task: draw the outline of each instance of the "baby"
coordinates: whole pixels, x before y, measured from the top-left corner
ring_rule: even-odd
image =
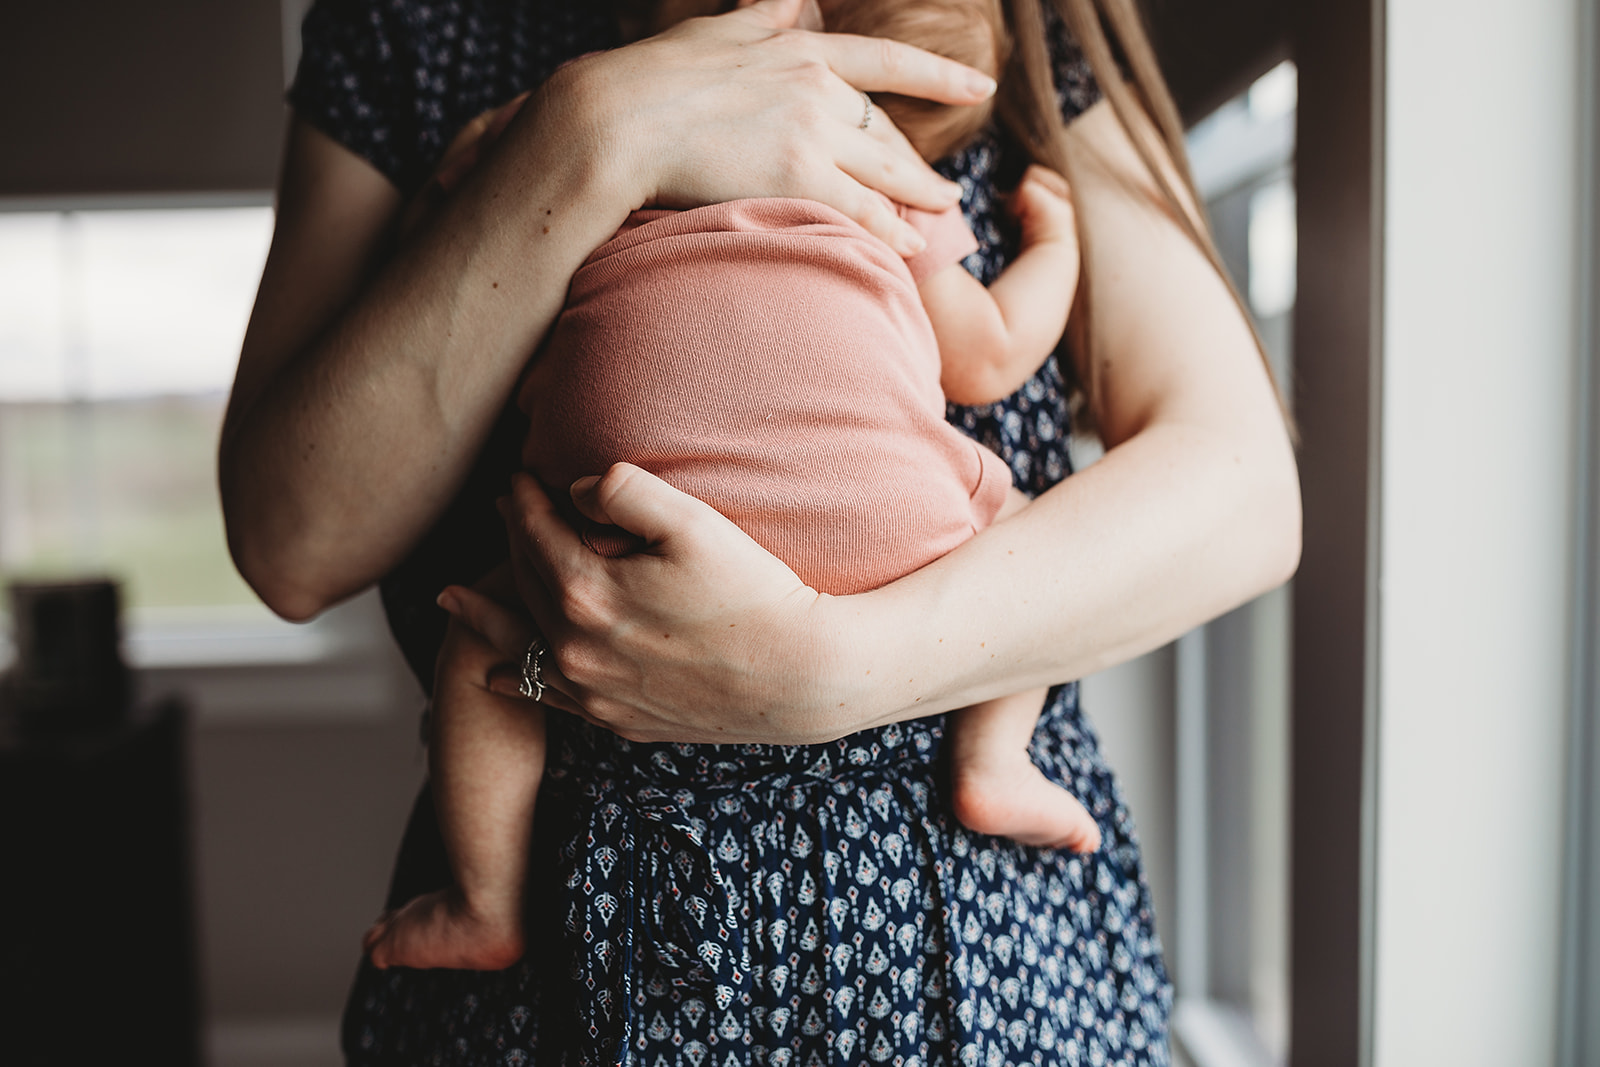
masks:
[[[986,290],[959,263],[978,247],[957,207],[938,214],[898,209],[927,240],[927,249],[908,260],[829,207],[801,200],[744,200],[685,211],[640,210],[576,272],[565,308],[524,376],[517,399],[532,421],[522,462],[548,486],[563,486],[621,460],[636,463],[717,508],[819,591],[840,595],[875,588],[930,562],[1025,503],[1002,459],[954,430],[944,419],[945,401],[993,403],[1019,388],[1051,353],[1064,331],[1079,263],[1073,213],[1064,179],[1033,166],[1010,202],[1022,232],[1021,253]],[[508,706],[455,651],[465,638],[453,620],[436,676],[430,754],[433,791],[456,885],[418,898],[383,918],[366,935],[375,966],[503,969],[523,954],[522,895],[532,819],[545,753],[542,709]],[[1042,846],[1095,850],[1099,829],[1074,797],[1045,778],[1027,755],[1044,692],[1030,690],[955,713],[949,737],[953,807],[968,828]],[[830,29],[903,39],[995,73],[1008,52],[998,0],[936,0],[909,6],[884,0],[833,0],[824,7]],[[879,102],[926,160],[942,158],[969,142],[988,119],[988,107],[953,108],[888,97]],[[624,532],[590,525],[583,537],[598,553],[618,555],[638,547]],[[448,154],[438,178],[447,189],[477,152],[474,145]],[[510,595],[504,567],[482,587]]]

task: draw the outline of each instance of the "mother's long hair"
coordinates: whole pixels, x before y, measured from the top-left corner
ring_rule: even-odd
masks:
[[[1134,0],[1049,0],[1082,51],[1099,86],[1152,179],[1169,214],[1219,274],[1249,328],[1268,375],[1277,385],[1266,352],[1249,310],[1226,270],[1211,234],[1188,163],[1182,123]],[[1068,138],[1054,84],[1046,34],[1044,0],[1003,0],[1012,36],[1011,58],[997,92],[996,117],[1036,161],[1061,172],[1073,186],[1079,169],[1086,164]],[[1084,261],[1074,313],[1079,367],[1063,367],[1089,406],[1086,413],[1092,418],[1096,398],[1096,351],[1090,296],[1092,281],[1090,236],[1080,219],[1079,236]],[[1172,166],[1163,166],[1148,136],[1153,131]],[[1294,426],[1280,391],[1279,402],[1292,433]]]

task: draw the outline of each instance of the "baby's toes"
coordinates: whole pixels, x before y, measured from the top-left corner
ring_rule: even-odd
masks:
[[[370,926],[364,934],[362,940],[363,951],[376,967],[382,968],[388,966],[388,950],[392,927],[393,912],[386,912]]]
[[[1101,843],[1101,834],[1098,825],[1086,811],[1082,811],[1081,817],[1075,816],[1067,833],[1056,846],[1081,854],[1093,853],[1099,850]]]

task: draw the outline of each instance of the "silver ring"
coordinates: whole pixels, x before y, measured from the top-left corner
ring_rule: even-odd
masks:
[[[870,96],[864,91],[859,91],[864,104],[864,110],[863,115],[858,127],[861,131],[866,131],[870,125],[874,112],[874,106]]]
[[[518,694],[539,703],[547,687],[542,678],[542,658],[551,648],[541,636],[536,636],[530,643],[524,655],[521,667],[521,681]]]

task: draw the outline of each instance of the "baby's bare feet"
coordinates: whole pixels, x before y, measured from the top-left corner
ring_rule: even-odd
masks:
[[[506,916],[484,916],[470,908],[458,890],[453,888],[422,895],[384,915],[367,931],[362,942],[373,964],[380,969],[396,966],[424,969],[435,968],[493,971],[508,968],[523,956],[523,935],[520,918],[513,907]]]
[[[1022,750],[965,751],[958,742],[951,756],[952,802],[957,818],[968,828],[980,833],[1008,837],[1026,845],[1068,849],[1081,853],[1096,852],[1102,842],[1099,827],[1085,807],[1065,789],[1047,779]]]

